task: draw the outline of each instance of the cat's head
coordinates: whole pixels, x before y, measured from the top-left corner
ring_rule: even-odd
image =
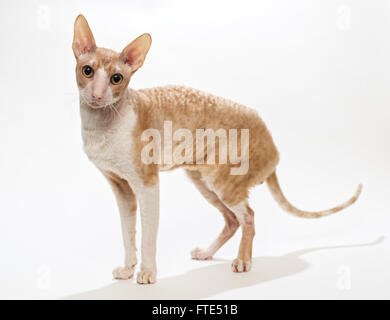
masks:
[[[82,98],[91,108],[102,108],[115,103],[124,95],[132,75],[136,71],[142,66],[147,53],[151,44],[151,36],[148,34],[143,34],[126,46],[120,53],[107,49],[97,47],[92,33],[87,21],[83,15],[79,15],[75,20],[74,29],[74,35],[72,47],[77,62],[76,71],[77,84]]]

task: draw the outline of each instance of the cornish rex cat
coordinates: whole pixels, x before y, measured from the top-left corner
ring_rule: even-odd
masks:
[[[159,214],[159,171],[182,167],[203,196],[222,213],[226,224],[216,240],[205,250],[197,248],[191,252],[194,259],[210,259],[221,246],[232,237],[240,225],[242,236],[237,258],[232,261],[232,270],[237,273],[250,271],[252,256],[252,242],[254,235],[254,213],[248,204],[248,190],[258,184],[266,182],[273,196],[282,208],[298,217],[311,218],[322,217],[339,211],[355,202],[361,191],[360,185],[353,197],[343,204],[328,210],[316,212],[308,212],[297,209],[286,200],[280,188],[275,169],[279,160],[279,155],[271,136],[264,123],[255,111],[236,103],[185,86],[169,86],[138,90],[127,88],[131,77],[143,64],[151,43],[150,34],[143,34],[118,53],[108,49],[97,47],[92,33],[84,16],[78,15],[74,28],[73,50],[77,61],[76,75],[80,96],[80,108],[82,123],[82,135],[86,154],[107,179],[115,194],[120,212],[125,252],[125,265],[114,270],[113,274],[116,279],[132,278],[137,260],[136,254],[135,233],[137,201],[140,207],[142,228],[141,265],[136,282],[143,284],[156,282],[156,242]],[[207,137],[207,146],[203,143]]]

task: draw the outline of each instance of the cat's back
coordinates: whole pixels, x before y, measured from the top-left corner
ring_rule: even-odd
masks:
[[[186,127],[191,126],[214,128],[249,128],[256,129],[265,128],[265,124],[256,111],[241,104],[204,91],[181,85],[168,85],[163,86],[137,90],[138,97],[142,104],[142,108],[148,111],[149,115],[181,123]]]

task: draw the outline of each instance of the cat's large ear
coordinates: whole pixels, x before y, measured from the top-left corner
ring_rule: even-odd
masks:
[[[151,45],[152,41],[150,34],[145,33],[140,36],[133,41],[127,46],[123,50],[120,55],[120,57],[124,62],[130,66],[133,72],[134,72],[142,66],[144,62],[146,55],[148,52]]]
[[[84,16],[80,14],[76,19],[74,25],[74,36],[72,46],[73,51],[76,59],[82,55],[94,51],[96,48],[95,40],[87,21]]]

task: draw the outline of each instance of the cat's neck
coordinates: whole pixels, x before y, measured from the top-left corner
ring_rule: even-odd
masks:
[[[86,131],[102,131],[109,130],[115,127],[121,119],[125,114],[128,109],[132,107],[132,104],[129,90],[127,90],[123,97],[122,97],[112,105],[103,108],[95,109],[91,107],[80,97],[80,110],[82,129]]]

